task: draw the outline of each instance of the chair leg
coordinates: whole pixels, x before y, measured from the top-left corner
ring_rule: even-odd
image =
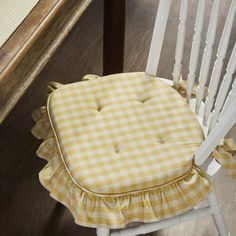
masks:
[[[106,228],[97,228],[96,232],[97,234],[97,236],[109,236],[109,232],[110,230]]]
[[[221,207],[220,207],[216,192],[215,192],[214,188],[212,192],[208,197],[208,202],[210,206],[214,207],[214,211],[215,211],[212,215],[213,219],[217,229],[220,236],[230,236],[230,233],[228,232],[224,217],[222,211]]]

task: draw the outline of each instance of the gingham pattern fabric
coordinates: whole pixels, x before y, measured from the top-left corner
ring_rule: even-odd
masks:
[[[179,214],[193,207],[196,203],[204,198],[211,188],[209,181],[204,175],[193,163],[194,153],[203,140],[203,135],[200,125],[183,98],[173,88],[156,78],[144,78],[144,73],[128,73],[126,74],[111,75],[105,77],[61,86],[50,95],[47,104],[47,112],[42,112],[43,116],[35,115],[37,123],[33,130],[35,136],[46,139],[37,152],[39,156],[48,160],[48,165],[41,171],[40,176],[41,183],[48,189],[53,197],[67,206],[71,211],[77,223],[85,226],[118,228],[135,221],[150,222]],[[39,134],[42,126],[48,127],[48,118],[54,135]]]
[[[232,178],[232,179],[236,180],[236,159],[234,158],[236,153],[236,145],[233,139],[224,139],[217,147],[213,152],[213,155],[216,160],[221,163],[228,173]]]
[[[113,76],[102,79],[97,79],[86,82],[80,82],[59,88],[50,96],[48,107],[53,126],[55,129],[61,151],[70,172],[78,184],[92,192],[106,194],[117,194],[149,188],[166,183],[183,175],[191,169],[194,153],[203,140],[202,130],[198,122],[183,99],[171,87],[156,79],[146,79],[142,77],[131,77],[121,76],[117,79]]]

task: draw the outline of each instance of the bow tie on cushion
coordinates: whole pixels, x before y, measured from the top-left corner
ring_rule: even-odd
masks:
[[[236,180],[236,159],[235,161],[234,156],[236,153],[236,145],[232,139],[223,139],[222,141],[216,148],[213,152],[213,156],[227,171],[232,178]]]
[[[177,85],[173,85],[173,87],[181,96],[186,97],[187,91],[187,81],[182,79],[182,77]],[[195,84],[193,85],[191,95],[192,97],[196,97],[197,89],[198,84],[197,83],[193,83]],[[208,89],[209,88],[205,87],[205,96],[207,95]]]

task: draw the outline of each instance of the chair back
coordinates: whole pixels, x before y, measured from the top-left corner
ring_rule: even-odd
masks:
[[[230,54],[230,58],[226,66],[226,70],[223,71],[224,65],[224,61],[227,52],[234,21],[236,9],[236,0],[232,0],[227,16],[220,40],[215,58],[214,65],[212,69],[210,65],[213,58],[213,48],[218,28],[219,13],[221,8],[221,0],[214,0],[212,9],[206,9],[206,0],[198,0],[198,4],[195,22],[190,58],[188,68],[187,78],[182,78],[187,80],[186,101],[191,104],[196,115],[201,117],[200,121],[206,132],[206,139],[199,148],[196,153],[195,158],[196,163],[200,165],[205,161],[210,154],[236,122],[236,78],[233,82],[233,77],[236,67],[236,44],[234,41],[234,46]],[[166,29],[172,0],[160,0],[155,23],[146,69],[146,74],[150,76],[156,76]],[[188,20],[188,16],[189,0],[181,0],[179,12],[179,21],[176,39],[175,59],[172,76],[175,87],[180,83],[182,75],[182,62],[185,48],[186,28],[186,24]],[[202,41],[202,34],[204,23],[204,15],[209,12],[211,15],[208,23],[208,28],[205,41],[203,55],[199,54]],[[192,100],[192,94],[196,79],[198,80],[198,85],[196,91],[196,98]],[[206,85],[208,81],[208,77],[210,78],[207,93],[206,90]],[[197,71],[199,60],[200,62],[200,71]],[[223,80],[221,77],[223,72]],[[196,78],[196,74],[200,75]]]

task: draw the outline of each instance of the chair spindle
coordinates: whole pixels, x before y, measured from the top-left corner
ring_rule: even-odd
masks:
[[[213,111],[212,116],[210,122],[209,131],[212,131],[216,124],[222,108],[228,93],[232,80],[232,75],[234,72],[236,68],[236,44],[235,44],[229,61],[227,66],[225,76],[224,74],[223,80],[221,84],[220,89],[217,96],[215,104],[215,108]]]
[[[173,0],[160,0],[159,6],[158,8],[157,15],[154,27],[152,39],[148,57],[148,59],[145,73],[152,76],[156,76],[156,74],[159,62],[164,37],[167,23],[171,4]]]
[[[186,31],[186,26],[188,7],[188,0],[182,0],[181,3],[179,17],[179,23],[178,30],[176,47],[175,56],[175,62],[173,72],[172,74],[174,83],[176,86],[179,82],[181,73],[182,65],[183,54],[184,50],[184,46]]]
[[[220,114],[220,118],[218,119],[221,119],[223,115],[224,115],[226,110],[227,110],[231,103],[232,104],[236,99],[236,79],[235,77],[233,84],[232,83],[232,88],[229,93],[223,106],[222,110]]]
[[[197,64],[198,62],[200,48],[201,40],[201,35],[203,27],[204,20],[205,2],[207,1],[203,0],[199,0],[195,25],[194,31],[195,31],[192,44],[190,59],[189,67],[189,71],[187,81],[187,96],[186,98],[188,103],[189,103],[191,96],[193,86],[195,81]]]

